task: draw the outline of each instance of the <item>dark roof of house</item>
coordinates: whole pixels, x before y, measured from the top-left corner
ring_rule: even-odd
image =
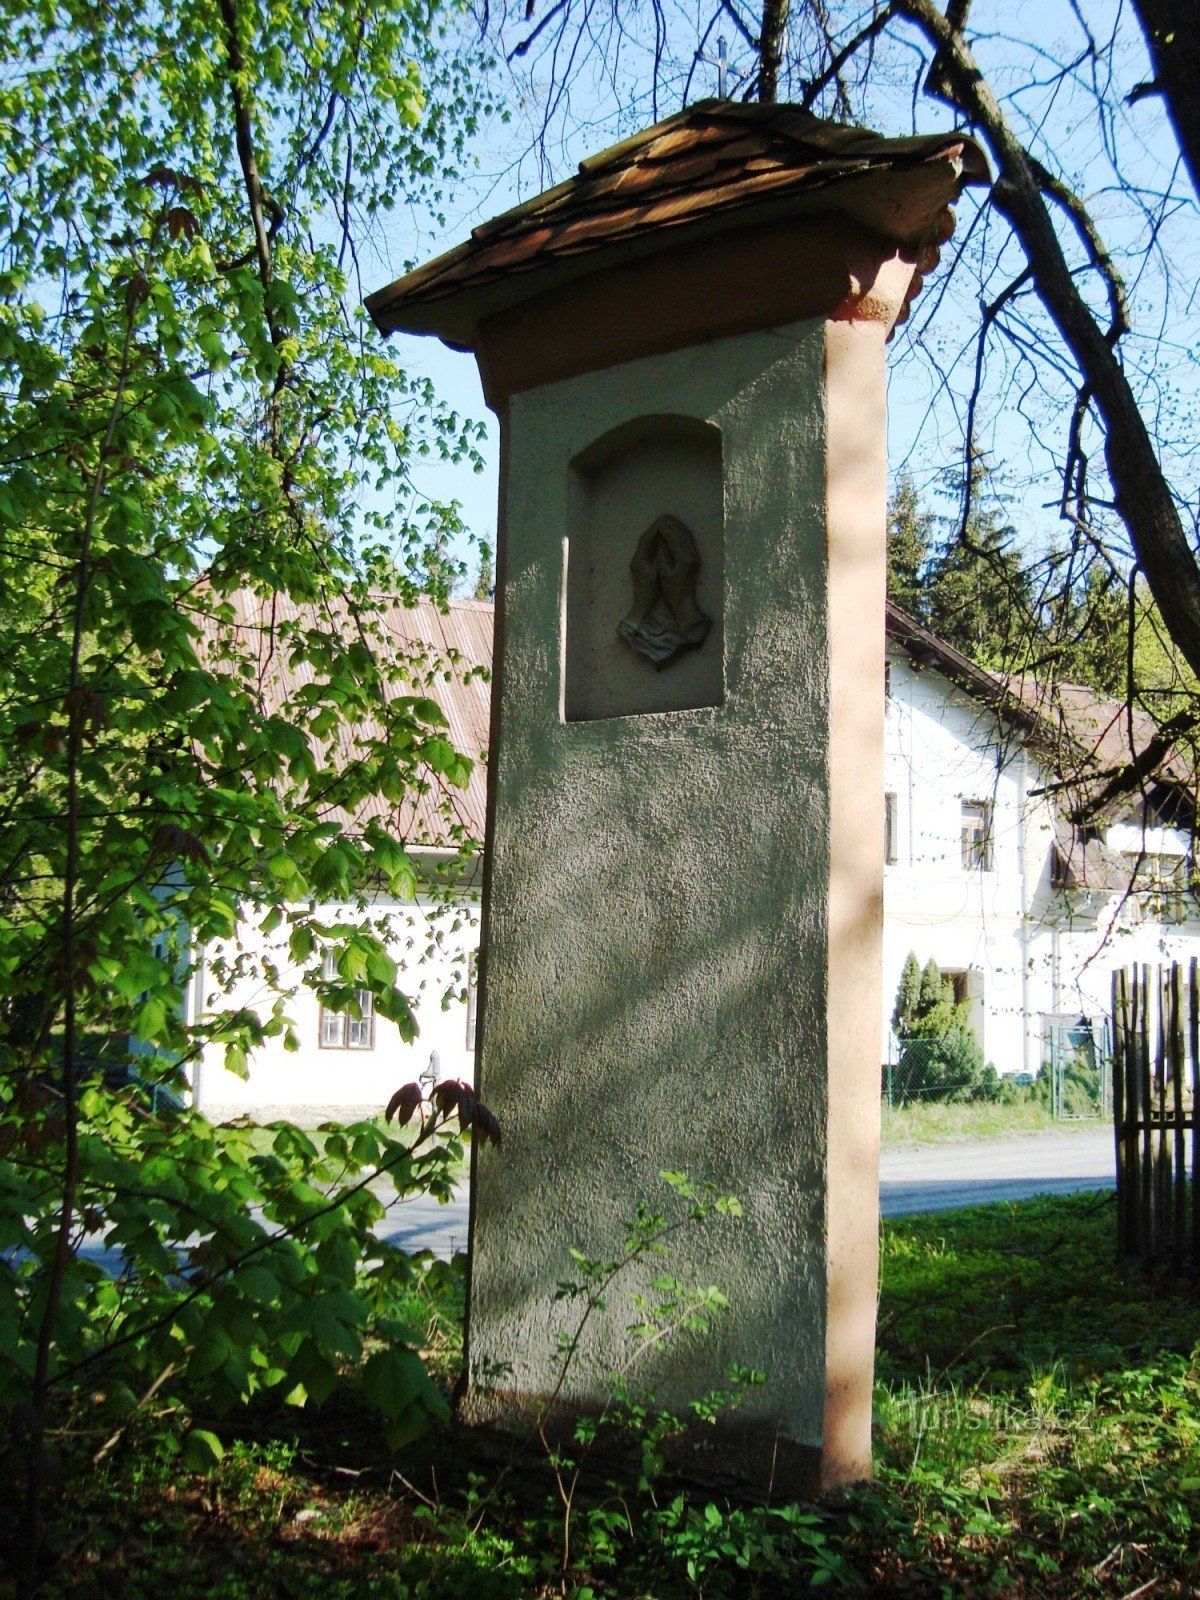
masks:
[[[852,218],[929,266],[954,227],[949,205],[964,184],[989,181],[987,162],[976,144],[960,132],[891,139],[858,127],[823,121],[797,106],[708,100],[692,106],[582,162],[577,175],[474,229],[468,240],[368,297],[365,305],[381,328],[434,333],[467,347],[479,318],[540,291],[552,267],[556,283],[594,269],[594,253],[617,244],[627,251],[662,249],[664,232],[685,227],[708,234],[747,222],[832,211]]]
[[[1042,680],[1028,674],[999,675],[977,665],[954,646],[936,636],[889,599],[886,626],[889,639],[903,648],[917,667],[931,665],[962,688],[1032,735],[1052,767],[1060,771],[1070,769],[1085,783],[1123,771],[1158,739],[1161,728],[1148,711],[1084,685]],[[1193,786],[1197,777],[1191,765],[1177,749],[1169,749],[1153,762],[1153,777],[1160,783]]]
[[[1161,727],[1143,706],[1126,702],[1084,685],[1058,682],[1050,685],[1025,674],[1007,680],[1014,693],[1044,720],[1052,720],[1085,754],[1089,766],[1099,773],[1111,774],[1123,769],[1158,737]],[[1155,764],[1155,776],[1159,781],[1189,785],[1196,775],[1178,749],[1168,750]]]
[[[1147,711],[1084,685],[1045,682],[1026,674],[1002,676],[981,668],[950,644],[936,636],[891,601],[887,603],[887,635],[919,667],[932,667],[1025,734],[1055,780],[1045,787],[1056,803],[1055,844],[1065,885],[1100,890],[1127,889],[1130,879],[1129,862],[1105,846],[1100,834],[1106,825],[1141,808],[1143,801],[1173,806],[1186,823],[1196,814],[1197,774],[1182,752],[1163,740],[1161,727]],[[1139,762],[1144,770],[1140,780],[1135,772]]]
[[[889,639],[904,650],[913,664],[919,669],[931,666],[972,696],[1000,714],[1029,734],[1049,735],[1053,727],[1040,715],[1038,706],[1031,703],[1014,688],[1013,683],[979,666],[954,646],[933,633],[890,599],[886,603],[886,632]]]

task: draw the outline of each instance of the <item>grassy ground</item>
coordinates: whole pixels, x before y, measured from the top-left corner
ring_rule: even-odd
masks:
[[[1113,1199],[1086,1194],[893,1222],[883,1232],[876,1431],[877,1483],[833,1507],[760,1507],[684,1497],[662,1477],[648,1487],[606,1485],[575,1503],[565,1552],[563,1505],[545,1468],[502,1477],[494,1461],[470,1458],[468,1441],[394,1458],[382,1450],[372,1422],[331,1402],[296,1430],[294,1413],[218,1419],[228,1449],[211,1476],[181,1474],[159,1434],[122,1447],[92,1470],[79,1441],[65,1441],[55,1560],[45,1592],[58,1600],[120,1595],[131,1600],[265,1600],[287,1596],[331,1600],[510,1600],[557,1595],[657,1600],[688,1596],[789,1597],[814,1591],[875,1597],[1162,1597],[1200,1594],[1200,1318],[1195,1283],[1115,1264]],[[425,1307],[435,1359],[449,1380],[458,1357],[454,1304]]]
[[[1012,1104],[993,1103],[950,1103],[908,1104],[890,1108],[885,1102],[882,1109],[882,1133],[884,1146],[954,1142],[1110,1126],[1107,1119],[1055,1120],[1040,1102],[1031,1099]]]
[[[1013,1104],[973,1103],[910,1103],[896,1107],[882,1106],[883,1145],[943,1143],[1107,1126],[1101,1119],[1077,1120],[1055,1120],[1040,1102],[1030,1099]],[[239,1118],[250,1130],[257,1148],[270,1149],[275,1136],[272,1117]],[[319,1147],[323,1144],[322,1124],[328,1120],[341,1125],[349,1119],[329,1111],[326,1116],[301,1116],[295,1124],[305,1129]],[[400,1138],[415,1138],[416,1128],[399,1131]],[[467,1165],[464,1161],[461,1175],[465,1178]]]
[[[882,1108],[883,1145],[944,1143],[1108,1126],[1107,1119],[1054,1119],[1042,1102],[1029,1098],[1011,1104],[979,1102],[959,1103],[948,1102],[910,1103],[890,1108],[885,1102]],[[319,1147],[323,1143],[322,1125],[329,1121],[341,1125],[355,1118],[329,1107],[319,1114],[285,1114],[281,1107],[280,1120],[292,1120],[307,1131]],[[236,1119],[251,1129],[255,1145],[264,1150],[271,1148],[276,1118],[269,1114],[259,1114],[253,1119],[248,1117]],[[400,1138],[415,1138],[415,1128],[400,1131]],[[468,1163],[464,1161],[460,1175],[465,1179]],[[382,1127],[382,1116],[371,1119],[362,1111],[365,1120],[377,1120]]]

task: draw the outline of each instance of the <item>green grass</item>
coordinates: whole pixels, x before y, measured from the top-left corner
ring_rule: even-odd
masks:
[[[1117,1263],[1113,1198],[1082,1194],[895,1221],[883,1230],[876,1403],[876,1483],[831,1507],[764,1508],[701,1497],[691,1502],[661,1480],[651,1494],[628,1483],[594,1493],[574,1507],[571,1548],[563,1569],[562,1509],[545,1469],[499,1480],[493,1459],[468,1459],[463,1444],[389,1457],[372,1422],[336,1398],[289,1429],[284,1412],[238,1415],[217,1422],[229,1449],[211,1477],[183,1475],[150,1433],[90,1470],[87,1440],[67,1441],[57,1517],[57,1558],[45,1593],[53,1599],[262,1600],[293,1596],[325,1600],[519,1600],[552,1595],[637,1600],[733,1596],[780,1600],[812,1591],[903,1600],[963,1595],[1070,1600],[1092,1596],[1195,1596],[1200,1563],[1200,1314],[1195,1283]]]
[[[882,1110],[882,1136],[884,1146],[967,1141],[1072,1129],[1079,1127],[1107,1127],[1107,1121],[1099,1118],[1086,1121],[1055,1120],[1040,1102],[1027,1098],[1015,1104],[993,1103],[911,1103],[895,1107],[884,1104]]]
[[[878,1367],[879,1489],[911,1518],[907,1557],[932,1562],[972,1593],[1121,1596],[1156,1578],[1155,1594],[1194,1594],[1190,1579],[1200,1568],[1200,1322],[1195,1284],[1144,1272],[1113,1260],[1114,1197],[1081,1195],[895,1222],[885,1231]]]

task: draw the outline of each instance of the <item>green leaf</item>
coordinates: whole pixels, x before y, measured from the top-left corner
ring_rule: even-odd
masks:
[[[201,1429],[191,1429],[184,1438],[181,1457],[182,1464],[186,1470],[204,1474],[212,1471],[223,1460],[225,1452],[220,1439],[212,1432]]]
[[[361,1388],[366,1399],[386,1416],[397,1419],[423,1393],[428,1379],[419,1357],[411,1350],[397,1345],[369,1356],[361,1376]]]
[[[235,1286],[240,1293],[259,1304],[268,1305],[275,1303],[279,1298],[282,1286],[279,1279],[265,1267],[251,1263],[238,1269],[234,1279]]]

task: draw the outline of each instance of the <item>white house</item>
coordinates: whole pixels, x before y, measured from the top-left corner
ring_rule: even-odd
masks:
[[[1200,956],[1200,906],[1188,887],[1195,791],[1191,774],[1168,757],[1157,761],[1145,791],[1104,793],[1156,735],[1152,721],[1137,712],[1131,751],[1126,708],[1084,689],[1060,688],[1051,699],[1026,679],[1001,682],[888,604],[887,684],[869,690],[886,693],[884,846],[885,872],[881,1062],[889,1060],[891,1010],[906,955],[935,959],[969,1009],[986,1057],[1003,1073],[1038,1070],[1054,1024],[1085,1018],[1099,1029],[1108,1013],[1112,969],[1128,963]],[[371,1016],[366,992],[362,1020],[323,1010],[280,951],[273,953],[299,1048],[289,1052],[275,1039],[256,1051],[246,1080],[224,1071],[218,1051],[209,1050],[193,1074],[197,1101],[212,1115],[380,1108],[398,1085],[425,1073],[470,1078],[474,1063],[473,956],[479,940],[478,872],[449,895],[420,894],[414,904],[377,903],[365,911],[326,907],[331,918],[371,917],[388,925],[388,946],[403,971],[421,1032],[410,1045],[387,1020]],[[489,699],[485,673],[491,659],[491,606],[454,600],[445,614],[430,603],[391,613],[398,648],[424,641],[458,666],[436,689],[459,747],[473,754],[486,749]],[[422,852],[431,870],[449,855],[428,815],[405,818],[410,853]],[[459,821],[476,838],[484,835],[485,790],[481,774],[459,801]],[[238,980],[232,1003],[258,1005],[269,999],[259,978]],[[269,941],[247,923],[238,942],[256,957],[269,953]],[[201,1003],[211,965],[202,961],[193,986],[193,1003]]]
[[[410,665],[415,687],[437,701],[448,718],[447,736],[457,750],[479,759],[466,789],[450,791],[430,773],[428,793],[413,792],[399,807],[381,799],[377,805],[424,874],[416,896],[410,903],[378,898],[365,907],[333,905],[312,908],[322,924],[349,928],[369,922],[400,969],[398,984],[411,1002],[419,1031],[415,1042],[405,1042],[396,1024],[373,1012],[369,990],[359,990],[361,1017],[325,1008],[287,954],[286,927],[268,935],[246,918],[234,942],[193,953],[194,976],[187,997],[188,1012],[194,1017],[221,991],[221,1007],[246,1007],[264,1016],[281,995],[292,1027],[289,1049],[281,1037],[268,1039],[252,1053],[246,1078],[225,1069],[223,1049],[209,1045],[190,1070],[193,1101],[216,1119],[242,1114],[315,1116],[324,1111],[364,1114],[382,1109],[397,1087],[431,1072],[439,1078],[472,1078],[474,1066],[475,1002],[474,961],[479,942],[481,860],[459,863],[455,836],[483,839],[486,802],[484,756],[488,738],[493,608],[485,602],[452,601],[445,611],[428,599],[414,607],[386,606],[374,620]],[[285,657],[262,631],[263,672],[285,699],[297,688]],[[232,597],[252,650],[261,625],[261,602],[244,594]]]
[[[1164,756],[1144,784],[1106,797],[1105,786],[1147,748],[1157,731],[1145,713],[1134,711],[1131,750],[1127,707],[1083,687],[1061,686],[1050,695],[1027,679],[1003,681],[983,671],[889,603],[885,735],[884,1042],[889,1046],[890,1012],[908,951],[923,963],[932,957],[970,1005],[972,1022],[988,1060],[1004,1073],[1039,1069],[1055,1023],[1084,1018],[1099,1028],[1110,1010],[1112,969],[1135,961],[1158,962],[1200,954],[1200,904],[1188,888],[1195,783],[1182,765]]]

